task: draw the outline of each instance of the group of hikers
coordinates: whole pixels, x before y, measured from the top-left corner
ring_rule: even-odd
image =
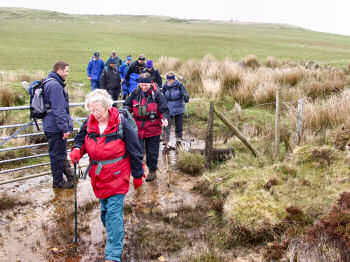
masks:
[[[133,62],[131,55],[127,56],[123,63],[114,51],[105,64],[99,57],[99,53],[95,51],[93,59],[89,63],[87,70],[88,77],[91,82],[91,92],[86,96],[85,107],[89,112],[88,116],[75,137],[73,146],[69,155],[73,165],[77,164],[84,154],[88,154],[90,163],[86,171],[90,177],[94,193],[101,203],[101,220],[107,231],[107,239],[105,249],[105,261],[121,261],[123,246],[124,231],[123,212],[125,194],[129,191],[130,173],[133,177],[133,183],[135,190],[143,184],[143,177],[148,183],[157,178],[159,148],[162,132],[165,140],[169,141],[171,125],[175,121],[175,130],[177,142],[181,140],[182,136],[183,117],[185,110],[185,103],[189,102],[189,96],[183,84],[178,81],[174,72],[166,73],[166,83],[162,86],[162,79],[158,70],[154,68],[152,59],[146,62],[144,54],[139,55],[138,60]],[[44,103],[50,105],[50,109],[43,119],[43,128],[49,144],[49,152],[53,182],[53,188],[70,189],[75,183],[71,168],[67,159],[67,139],[73,130],[72,119],[70,115],[68,94],[65,89],[65,80],[69,73],[69,64],[58,60],[47,77],[51,79],[43,85],[43,95]],[[123,108],[118,108],[115,102],[119,97],[122,87],[123,93]],[[145,170],[145,163],[148,169],[147,177]],[[144,165],[144,152],[146,160]]]

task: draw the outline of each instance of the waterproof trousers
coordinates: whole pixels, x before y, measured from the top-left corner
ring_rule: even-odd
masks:
[[[61,132],[45,132],[46,137],[48,141],[49,147],[49,153],[51,169],[52,174],[53,178],[53,182],[56,183],[64,182],[63,175],[65,169],[64,166],[64,162],[67,156],[66,153],[67,144],[67,140],[63,140],[63,133]]]
[[[106,229],[107,235],[107,239],[105,249],[105,260],[112,260],[120,262],[121,260],[123,248],[124,230],[124,215],[123,211],[124,207],[124,201],[125,195],[121,194],[117,194],[105,199],[100,199],[101,207],[101,219],[103,224]]]
[[[139,138],[139,142],[141,146],[142,150],[142,152],[146,151],[146,164],[149,169],[149,171],[156,171],[158,162],[159,151],[160,135],[156,136],[155,136],[142,139]]]
[[[175,130],[176,138],[182,138],[183,128],[183,114],[177,114],[179,115],[171,116],[169,117],[168,121],[168,125],[166,128],[166,139],[168,143],[170,141],[170,137],[171,127],[175,119]],[[164,134],[163,135],[163,141],[165,141]]]
[[[100,88],[100,81],[96,80],[91,80],[91,91],[94,91],[95,89]]]

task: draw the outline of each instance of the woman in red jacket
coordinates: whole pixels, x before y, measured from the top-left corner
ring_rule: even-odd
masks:
[[[87,95],[85,106],[91,113],[76,136],[73,149],[69,155],[73,163],[77,162],[87,152],[90,158],[90,164],[87,170],[90,176],[93,189],[96,197],[100,199],[101,205],[101,220],[107,231],[107,240],[105,250],[106,261],[121,261],[121,257],[123,248],[124,228],[123,213],[125,194],[129,191],[130,171],[134,178],[134,185],[135,189],[142,185],[142,177],[144,173],[142,165],[143,154],[137,138],[137,134],[129,123],[119,112],[117,108],[112,107],[113,101],[109,95],[105,90],[97,89]]]
[[[160,136],[162,132],[162,127],[166,127],[168,124],[169,110],[164,95],[157,89],[155,84],[153,84],[149,73],[141,73],[138,86],[124,102],[124,107],[132,113],[138,128],[138,136],[141,147],[146,150],[146,164],[149,170],[149,173],[145,181],[153,181],[156,177],[156,173],[158,160],[159,150]]]

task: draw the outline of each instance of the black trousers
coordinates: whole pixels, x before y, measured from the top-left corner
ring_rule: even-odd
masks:
[[[118,100],[119,96],[119,95],[121,91],[120,89],[106,89],[106,90],[111,96],[113,100],[114,101]]]
[[[63,176],[63,174],[65,169],[64,164],[64,162],[67,156],[66,154],[67,144],[67,140],[63,140],[63,133],[61,132],[45,132],[46,137],[48,141],[49,147],[49,154],[52,174],[54,183],[62,182],[64,181]]]
[[[157,168],[159,152],[160,135],[157,136],[155,136],[142,139],[139,138],[139,142],[141,146],[143,153],[145,149],[146,151],[146,164],[150,171],[155,171],[159,168]]]
[[[168,125],[166,128],[166,139],[168,143],[170,140],[170,133],[172,124],[174,121],[175,119],[175,133],[177,138],[182,138],[183,128],[183,114],[178,114],[180,115],[170,116],[168,120]],[[164,138],[163,136],[163,141],[165,141]]]

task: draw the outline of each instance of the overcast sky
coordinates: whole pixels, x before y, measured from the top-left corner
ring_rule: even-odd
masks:
[[[238,0],[211,0],[207,1],[199,0],[178,0],[174,1],[164,0],[102,0],[96,1],[76,0],[29,0],[25,1],[19,0],[0,0],[0,7],[8,6],[50,10],[74,14],[123,14],[146,15],[161,15],[182,18],[187,18],[221,20],[233,20],[249,22],[261,22],[286,23],[317,31],[348,35],[350,36],[350,28],[348,20],[350,9],[350,0]]]

